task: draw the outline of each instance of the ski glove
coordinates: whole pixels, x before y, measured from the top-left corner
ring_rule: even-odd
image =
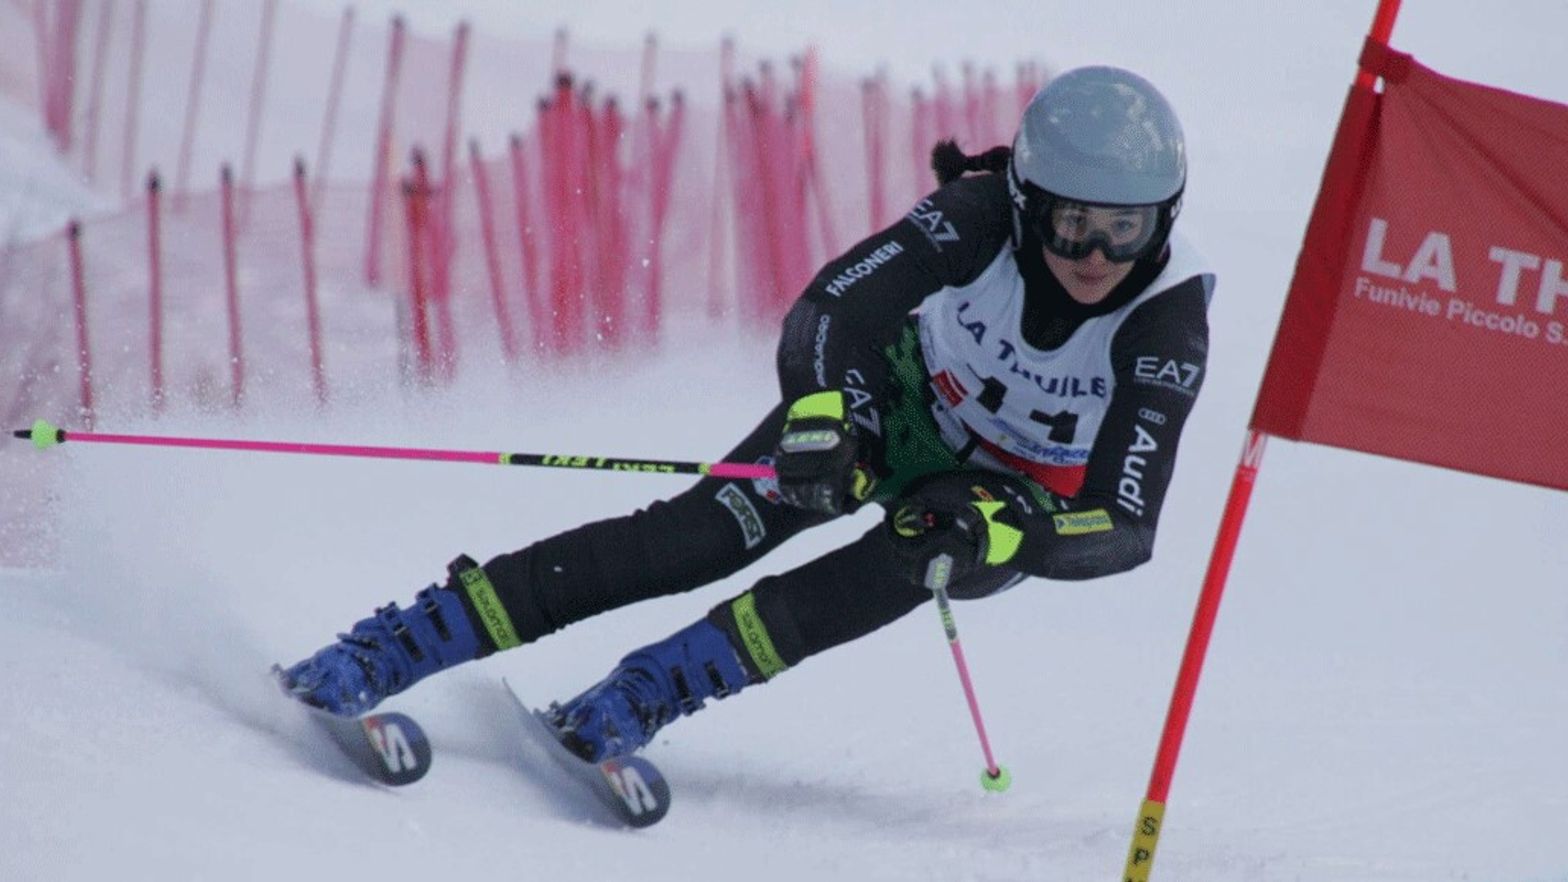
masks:
[[[886,524],[895,552],[909,581],[934,590],[945,589],[983,566],[1003,566],[1017,554],[1023,537],[1018,515],[971,476],[959,473],[944,475],[919,487],[890,509]]]
[[[849,420],[842,390],[826,390],[803,396],[790,406],[774,456],[780,495],[784,501],[799,508],[837,515],[868,497],[875,482],[872,472],[859,461],[859,441],[853,425]]]

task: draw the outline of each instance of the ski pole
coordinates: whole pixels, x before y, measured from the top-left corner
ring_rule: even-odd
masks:
[[[368,446],[96,433],[65,430],[39,419],[31,428],[13,431],[14,438],[29,440],[40,450],[70,441],[74,442],[296,454],[366,458],[456,462],[665,474],[696,474],[724,478],[759,479],[776,477],[773,466],[755,463],[720,462],[712,463],[672,460],[604,457],[587,455],[489,452],[400,447]]]
[[[953,616],[947,588],[951,576],[952,558],[947,553],[935,557],[928,569],[925,584],[933,592],[981,747],[986,765],[980,777],[981,786],[988,791],[1000,793],[1008,789],[1012,781],[1010,771],[996,762],[990,745]]]

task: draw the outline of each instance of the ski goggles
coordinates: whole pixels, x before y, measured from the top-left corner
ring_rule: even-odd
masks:
[[[1098,248],[1110,262],[1129,262],[1148,256],[1163,246],[1168,235],[1176,197],[1166,203],[1138,205],[1101,204],[1068,199],[1046,191],[1029,183],[1015,181],[1015,200],[1023,225],[1037,236],[1049,252],[1069,260],[1082,260]]]

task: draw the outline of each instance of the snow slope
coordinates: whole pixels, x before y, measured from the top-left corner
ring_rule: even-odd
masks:
[[[934,612],[930,608],[668,729],[651,753],[675,783],[676,807],[661,826],[635,836],[589,826],[537,789],[514,761],[502,675],[541,700],[571,694],[603,674],[624,651],[677,629],[758,578],[833,547],[867,527],[871,514],[813,532],[726,583],[579,624],[544,642],[458,669],[391,702],[422,720],[439,747],[435,768],[421,784],[393,793],[359,783],[336,759],[316,755],[296,713],[273,698],[265,667],[306,655],[381,602],[406,601],[460,551],[483,559],[557,530],[679,491],[679,479],[66,446],[68,482],[38,507],[57,516],[58,567],[0,573],[0,878],[33,880],[497,877],[564,879],[1107,879],[1120,872],[1210,543],[1330,135],[1373,3],[1247,4],[1205,2],[1105,6],[899,4],[892,22],[816,2],[761,20],[760,4],[675,4],[657,19],[670,42],[704,43],[729,16],[743,41],[819,39],[828,69],[857,74],[884,58],[904,72],[993,50],[1002,64],[1036,52],[1058,67],[1095,59],[1130,65],[1159,82],[1182,112],[1192,143],[1193,179],[1182,223],[1220,268],[1209,378],[1191,423],[1152,565],[1088,585],[1036,582],[955,611],[995,746],[1016,777],[1011,793],[989,797],[976,786],[980,758]],[[1154,878],[1217,880],[1568,880],[1561,825],[1568,812],[1568,599],[1561,495],[1351,453],[1278,443],[1268,450],[1172,794]],[[234,422],[180,413],[115,429],[327,441],[717,458],[770,403],[772,342],[695,324],[647,364],[602,364],[518,377],[471,375],[438,399],[389,393],[323,414],[277,406]],[[1436,1],[1406,9],[1394,41],[1443,72],[1567,101],[1558,42],[1568,16],[1561,3],[1513,2],[1505,13]],[[578,2],[566,19],[583,37],[634,45],[650,22],[618,3]],[[481,32],[512,6],[468,4]],[[69,188],[39,171],[33,192]],[[6,145],[42,141],[7,130]]]

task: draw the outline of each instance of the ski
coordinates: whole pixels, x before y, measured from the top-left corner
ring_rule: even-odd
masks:
[[[419,780],[428,772],[432,761],[431,745],[422,728],[408,715],[394,712],[373,713],[357,717],[340,716],[301,702],[284,692],[287,700],[307,714],[312,722],[353,764],[373,780],[388,786],[403,786]],[[275,678],[280,676],[281,670],[275,666],[273,673]]]
[[[548,759],[547,766],[552,766],[574,785],[585,790],[616,824],[634,828],[648,827],[660,821],[667,814],[670,804],[670,789],[664,777],[652,763],[638,756],[631,756],[605,760],[596,764],[584,761],[561,744],[553,727],[542,712],[532,708],[519,697],[504,678],[503,683],[515,704],[527,744],[531,747],[536,760],[542,752]]]

